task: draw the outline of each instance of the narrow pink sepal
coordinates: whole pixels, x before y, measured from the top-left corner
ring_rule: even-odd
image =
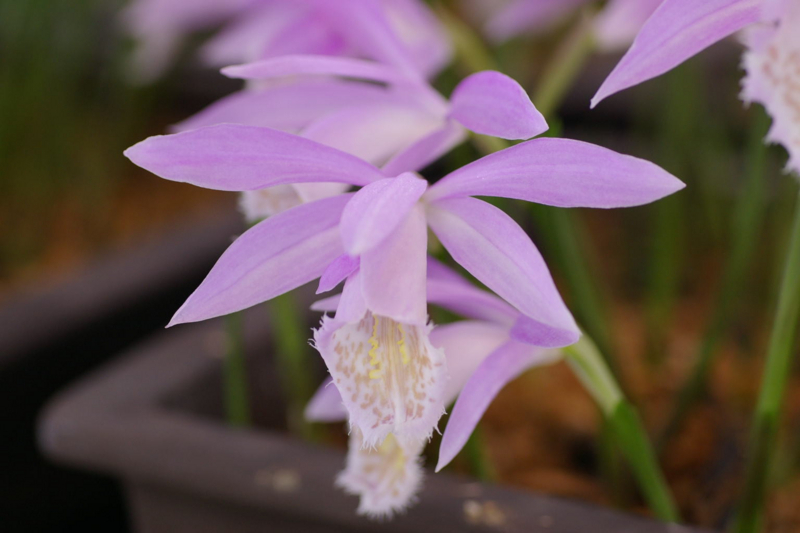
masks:
[[[592,108],[610,95],[665,73],[706,48],[741,29],[760,20],[762,0],[665,0],[647,20],[628,51],[603,83],[591,101]]]
[[[176,313],[169,325],[200,321],[242,310],[294,289],[319,277],[330,263],[344,252],[338,233],[338,222],[350,195],[341,195],[296,207],[268,218],[244,233],[225,251],[205,279]]]

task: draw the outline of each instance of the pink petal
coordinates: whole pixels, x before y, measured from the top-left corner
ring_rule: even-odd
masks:
[[[384,173],[389,176],[395,176],[404,172],[419,171],[435,161],[465,140],[466,132],[461,125],[453,121],[445,121],[442,127],[421,138],[416,142],[397,154],[387,163],[382,168]]]
[[[610,0],[595,19],[595,37],[600,48],[605,51],[612,51],[628,47],[632,42],[647,20],[664,0]]]
[[[479,280],[524,314],[543,325],[543,329],[559,332],[563,345],[573,344],[581,336],[578,328],[558,292],[543,259],[525,232],[507,215],[497,208],[485,202],[471,198],[440,201],[430,207],[427,221],[444,246],[456,261]],[[553,339],[548,337],[546,342],[551,343]]]
[[[361,256],[362,287],[367,307],[376,315],[384,316],[408,324],[424,325],[427,321],[426,302],[426,271],[427,229],[424,210],[419,206],[414,206],[395,231],[379,245],[369,250]]]
[[[429,303],[442,307],[462,316],[511,326],[520,315],[518,311],[501,299],[486,291],[467,283],[438,279],[429,275],[427,285],[427,297]]]
[[[333,289],[358,269],[360,263],[358,258],[343,254],[332,262],[321,276],[318,288],[316,294],[327,292]]]
[[[271,86],[261,89],[240,91],[217,101],[202,111],[173,127],[175,132],[197,129],[201,127],[225,123],[267,127],[291,133],[297,133],[313,121],[334,111],[356,105],[362,105],[384,100],[388,93],[384,88],[375,85],[336,79],[306,79]]]
[[[501,42],[524,33],[542,31],[568,14],[582,4],[587,3],[589,0],[514,0],[507,6],[502,8],[486,25],[485,30],[489,38],[495,42]]]
[[[509,340],[507,328],[484,322],[474,321],[461,321],[434,328],[430,335],[431,344],[444,351],[450,378],[447,385],[447,391],[445,395],[445,405],[449,405],[455,400],[470,377],[484,360],[499,347]]]
[[[431,77],[440,72],[450,60],[452,55],[452,49],[449,36],[436,15],[424,3],[417,0],[383,0],[383,5],[390,23],[396,33],[404,43],[416,68],[426,77]]]
[[[602,85],[592,100],[592,107],[610,95],[655,77],[666,72],[711,45],[747,26],[759,21],[763,0],[665,0],[644,25],[628,51]]]
[[[171,135],[151,137],[126,150],[125,155],[137,165],[166,179],[218,190],[241,191],[261,189],[282,184],[312,182],[333,182],[363,185],[384,177],[377,168],[353,156],[304,138],[267,128],[233,125],[218,125]]]
[[[410,211],[427,189],[428,185],[427,181],[412,173],[406,173],[396,178],[389,178],[372,183],[359,190],[345,209],[341,221],[342,238],[345,248],[350,255],[355,256],[362,254],[383,242],[405,219]]]
[[[529,139],[547,131],[548,126],[544,117],[535,107],[524,89],[512,78],[495,71],[484,71],[469,76],[458,85],[451,96],[452,107],[449,116],[474,132],[506,139]]]
[[[309,421],[327,423],[343,421],[347,420],[347,411],[343,404],[341,395],[330,377],[323,382],[307,405],[304,414],[305,418]]]
[[[203,320],[242,310],[277,296],[311,281],[321,275],[330,262],[343,253],[338,227],[339,218],[351,195],[341,195],[308,204],[304,204],[266,219],[240,236],[220,258],[202,283],[175,314],[170,325]]]
[[[591,144],[567,139],[542,138],[528,141],[485,157],[455,171],[431,187],[426,197],[428,201],[465,196],[494,196],[512,198],[561,207],[584,207],[607,208],[636,206],[652,202],[682,189],[684,184],[661,168],[645,160],[625,155]]]
[[[368,312],[362,289],[361,273],[357,271],[348,277],[343,290],[336,304],[336,310],[335,319],[338,324],[360,321]]]
[[[415,102],[402,101],[396,98],[392,102],[387,98],[384,102],[347,107],[317,120],[301,133],[305,137],[356,156],[377,166],[383,165],[394,156],[415,143],[419,139],[425,137],[441,128],[442,118],[428,112]],[[399,174],[386,174],[394,177]]]
[[[553,362],[558,356],[558,352],[533,347],[513,341],[509,341],[496,350],[483,361],[465,385],[452,411],[442,439],[436,471],[440,470],[450,462],[463,447],[480,419],[496,395],[504,386],[529,368]]]
[[[242,65],[230,66],[221,70],[224,75],[235,78],[263,80],[289,76],[310,75],[316,75],[339,76],[384,83],[399,83],[404,84],[410,82],[405,74],[389,66],[370,61],[340,57],[291,55],[264,60]]]
[[[429,280],[452,283],[470,287],[473,285],[454,270],[433,257],[429,256],[427,260],[427,274]]]

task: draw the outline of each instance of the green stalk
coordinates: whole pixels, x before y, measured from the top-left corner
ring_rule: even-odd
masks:
[[[665,522],[679,522],[679,516],[670,492],[659,466],[653,449],[637,411],[624,395],[597,348],[586,334],[579,342],[564,349],[567,362],[596,401],[630,466],[646,499],[656,516]]]
[[[764,217],[764,201],[765,189],[764,176],[767,148],[763,140],[769,126],[769,120],[764,112],[760,112],[755,126],[751,131],[748,150],[748,163],[745,186],[737,200],[732,227],[730,256],[726,262],[719,293],[704,335],[695,357],[695,362],[689,377],[679,392],[675,407],[659,440],[660,447],[664,446],[680,428],[687,413],[703,392],[717,350],[736,308],[736,302],[753,259]]]
[[[308,359],[308,335],[302,326],[305,322],[304,317],[299,311],[293,294],[288,293],[277,297],[269,302],[272,328],[275,344],[274,348],[279,372],[283,382],[284,396],[287,402],[287,421],[290,432],[310,440],[315,440],[316,436],[313,428],[305,419],[303,414],[306,405],[315,390]]]
[[[750,454],[747,466],[743,499],[732,530],[737,533],[754,533],[760,531],[763,518],[763,509],[773,452],[775,446],[782,404],[793,361],[793,352],[800,314],[800,196],[795,206],[795,215],[780,292],[777,311],[770,340],[760,394],[755,414],[751,438]]]
[[[595,49],[596,45],[593,31],[595,8],[589,7],[582,13],[579,22],[560,44],[541,75],[541,81],[534,95],[533,101],[541,113],[547,117],[551,116],[560,106],[569,89],[574,83],[584,65]]]
[[[247,373],[243,337],[243,321],[241,313],[234,313],[225,317],[225,324],[227,340],[226,356],[223,363],[224,397],[227,420],[230,425],[236,427],[245,427],[251,425],[251,417],[248,398]]]
[[[464,450],[471,469],[474,476],[479,480],[483,482],[493,482],[496,478],[496,474],[483,438],[483,434],[480,423],[475,429],[465,445]]]

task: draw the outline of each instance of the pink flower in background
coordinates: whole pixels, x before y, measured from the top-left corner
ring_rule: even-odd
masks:
[[[539,348],[513,340],[511,332],[520,315],[515,309],[497,297],[479,289],[439,263],[429,259],[427,289],[429,302],[467,316],[472,320],[436,327],[430,333],[430,343],[444,353],[448,375],[442,395],[444,405],[449,405],[461,394],[445,431],[437,470],[446,465],[461,449],[495,395],[508,382],[527,369],[555,361],[560,356],[557,350]],[[310,420],[324,422],[351,421],[350,444],[346,467],[337,482],[347,491],[361,497],[359,513],[374,516],[385,516],[406,508],[413,501],[421,485],[423,474],[420,455],[426,440],[409,439],[390,433],[374,446],[365,445],[364,437],[357,424],[352,424],[350,402],[343,400],[354,393],[351,382],[332,373],[333,378],[326,381],[308,405],[306,415]],[[316,303],[314,309],[328,311],[335,310],[340,302],[339,296]]]
[[[134,67],[141,80],[149,81],[159,76],[170,66],[187,36],[197,31],[213,29],[222,25],[222,29],[203,46],[199,54],[207,64],[218,66],[289,54],[319,54],[369,57],[395,66],[407,72],[430,76],[436,73],[450,60],[450,45],[436,18],[420,0],[248,0],[135,0],[123,13],[123,22],[138,43]]]
[[[747,27],[746,43],[748,47],[743,63],[747,73],[743,85],[742,98],[747,102],[760,102],[773,118],[773,124],[768,136],[769,141],[782,144],[790,154],[788,169],[800,172],[800,71],[800,3],[788,0],[709,0],[702,2],[691,0],[665,0],[641,30],[630,49],[602,85],[592,101],[593,106],[612,94],[655,77],[675,67],[709,46]]]
[[[591,0],[464,0],[467,8],[477,20],[485,21],[483,28],[488,38],[499,43],[523,34],[534,34],[545,31],[570,15],[580,8],[591,3]],[[610,0],[597,17],[595,21],[595,38],[600,49],[607,51],[614,51],[628,46],[644,23],[663,0]]]
[[[465,139],[467,130],[508,139],[526,139],[542,133],[544,122],[525,92],[514,80],[497,72],[487,71],[472,75],[458,84],[449,101],[420,79],[406,77],[401,71],[372,62],[354,59],[313,56],[288,56],[223,70],[229,75],[248,79],[252,83],[268,84],[264,87],[241,91],[219,101],[174,128],[179,132],[210,125],[228,123],[270,127],[297,134],[349,153],[383,168],[384,172],[390,175],[419,170],[437,159]],[[315,184],[301,183],[243,193],[242,206],[248,219],[255,221],[295,205],[344,192],[348,185],[335,183]]]

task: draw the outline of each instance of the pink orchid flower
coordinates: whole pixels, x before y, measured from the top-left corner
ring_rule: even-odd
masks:
[[[494,42],[499,43],[523,34],[532,34],[544,31],[569,15],[579,8],[592,2],[590,0],[465,0],[468,9],[476,15],[477,20],[485,20],[484,33]],[[597,17],[595,21],[595,38],[599,48],[606,51],[614,51],[628,46],[644,23],[663,0],[610,0]]]
[[[520,85],[512,79],[498,72],[488,71],[472,75],[458,84],[449,102],[424,81],[406,76],[396,69],[357,59],[310,56],[289,56],[226,69],[227,74],[269,85],[236,93],[219,101],[174,128],[179,132],[211,125],[227,123],[269,127],[297,134],[354,155],[384,169],[389,175],[419,170],[465,140],[467,130],[513,140],[530,138],[544,132],[546,124]],[[342,193],[348,186],[337,183],[313,184],[302,183],[243,193],[242,208],[249,220],[256,221],[298,204]]]
[[[592,101],[593,106],[612,94],[663,74],[713,44],[746,27],[749,31],[746,40],[748,49],[745,53],[743,63],[747,73],[743,83],[743,101],[762,103],[774,120],[768,136],[768,141],[782,144],[790,154],[788,169],[800,172],[800,68],[800,3],[792,0],[708,0],[701,2],[690,0],[665,0],[642,28],[632,46],[600,88]]]
[[[541,255],[522,228],[498,208],[472,196],[494,196],[526,200],[562,207],[619,207],[646,204],[681,189],[684,184],[654,164],[583,142],[546,138],[531,140],[483,158],[449,174],[433,185],[410,171],[392,178],[365,161],[317,142],[268,128],[230,125],[219,125],[143,141],[125,153],[134,163],[164,178],[219,190],[244,191],[295,183],[332,182],[360,186],[361,190],[304,204],[264,220],[240,236],[223,255],[201,285],[175,314],[170,325],[207,319],[245,309],[321,277],[320,292],[347,281],[336,318],[325,322],[314,338],[330,370],[359,380],[366,395],[378,394],[380,387],[393,393],[371,412],[358,411],[355,402],[351,413],[368,446],[382,442],[389,433],[413,440],[428,437],[442,413],[447,372],[443,353],[430,343],[427,313],[426,255],[429,226],[458,264],[521,312],[511,331],[516,340],[545,347],[559,347],[575,343],[581,334],[558,292]],[[466,107],[464,114],[484,120],[487,109]]]
[[[443,437],[437,471],[450,462],[464,445],[496,394],[510,381],[526,370],[559,360],[559,352],[522,343],[512,338],[512,331],[520,313],[498,297],[475,287],[451,270],[429,258],[427,288],[429,302],[463,315],[471,319],[434,328],[430,334],[430,343],[445,354],[448,377],[443,395],[444,405],[449,405],[459,398],[452,413]],[[389,516],[404,509],[413,502],[422,482],[423,472],[420,455],[425,445],[424,440],[406,438],[390,433],[374,446],[365,445],[364,435],[353,420],[350,402],[343,400],[353,393],[352,381],[332,372],[332,377],[323,384],[307,406],[306,416],[309,420],[323,422],[351,421],[350,445],[345,469],[336,482],[349,493],[360,496],[359,513],[371,516]],[[312,307],[317,310],[331,311],[337,308],[340,298],[336,296],[317,303]]]
[[[123,14],[123,21],[130,33],[139,40],[135,63],[137,74],[144,81],[150,81],[161,75],[172,62],[186,36],[194,32],[225,25],[200,51],[205,63],[218,66],[289,54],[316,54],[362,56],[394,65],[408,72],[431,76],[441,70],[449,61],[451,53],[449,41],[432,12],[419,0],[233,0],[135,0]]]

